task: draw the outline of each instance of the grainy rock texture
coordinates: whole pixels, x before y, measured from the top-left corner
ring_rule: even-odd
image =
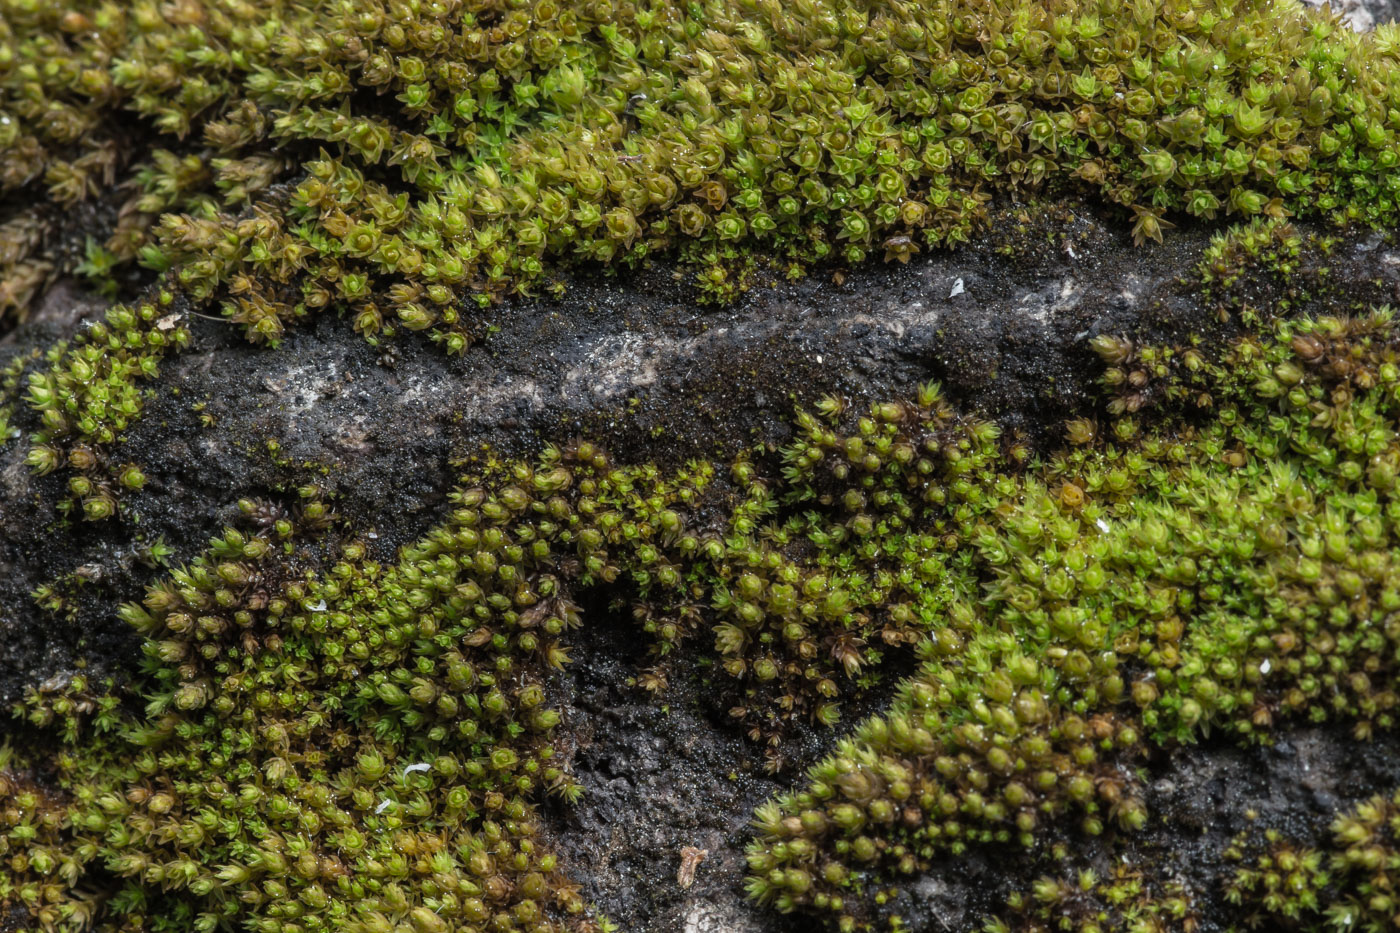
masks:
[[[1400,5],[1392,0],[1304,0],[1308,5],[1315,6],[1329,5],[1340,14],[1351,27],[1359,31],[1371,29],[1379,25],[1395,22],[1400,13]]]

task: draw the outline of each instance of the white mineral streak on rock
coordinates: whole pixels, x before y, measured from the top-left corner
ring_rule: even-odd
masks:
[[[1315,7],[1330,5],[1351,28],[1359,32],[1369,30],[1380,24],[1391,21],[1396,11],[1389,0],[1302,0],[1305,5]]]

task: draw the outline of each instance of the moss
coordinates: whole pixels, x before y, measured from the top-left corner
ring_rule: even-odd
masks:
[[[813,514],[776,524],[776,493],[747,460],[737,461],[721,490],[707,462],[665,477],[652,467],[615,467],[597,447],[583,442],[533,464],[499,464],[458,489],[449,521],[403,553],[397,567],[381,567],[355,542],[324,573],[311,573],[308,534],[334,520],[312,490],[294,516],[266,503],[240,502],[247,528],[227,531],[200,560],[157,585],[124,615],[146,638],[147,675],[126,690],[145,693],[145,713],[126,717],[115,736],[93,735],[81,716],[97,703],[114,710],[114,694],[92,701],[80,682],[54,696],[34,692],[20,711],[34,727],[63,722],[70,746],[56,761],[58,784],[72,792],[67,852],[80,862],[49,899],[70,904],[98,863],[128,881],[106,894],[105,929],[138,922],[212,929],[236,919],[257,930],[381,929],[389,917],[414,916],[413,926],[539,930],[595,928],[573,886],[539,836],[536,806],[546,792],[572,799],[579,793],[548,737],[560,719],[547,705],[548,671],[567,663],[566,633],[581,622],[573,597],[582,588],[610,584],[636,591],[636,624],[653,639],[659,660],[700,632],[702,613],[717,617],[706,632],[733,684],[734,715],[776,749],[785,723],[795,716],[833,722],[838,695],[862,690],[880,656],[871,643],[898,647],[924,626],[908,611],[875,618],[890,595],[918,589],[917,579],[870,578],[849,562],[847,524]],[[858,515],[852,525],[871,547],[932,547],[896,528],[869,529]],[[723,527],[701,532],[694,516],[719,506],[729,515]],[[951,420],[930,389],[922,400],[932,420]],[[802,560],[783,553],[794,536],[811,542]],[[871,413],[886,423],[903,415],[903,406],[885,405]],[[937,576],[940,562],[930,553],[919,577]],[[153,884],[168,893],[148,902]]]
[[[37,356],[37,352],[30,357],[18,353],[0,373],[0,447],[20,436],[20,431],[11,424],[15,414],[15,405],[19,398],[20,377]]]
[[[106,293],[121,288],[120,265],[139,261],[159,273],[161,297],[216,305],[254,341],[276,341],[294,321],[333,308],[369,337],[421,329],[454,354],[471,344],[477,304],[537,286],[565,261],[633,264],[666,252],[686,262],[703,294],[729,300],[752,283],[763,263],[792,276],[817,261],[907,260],[922,249],[959,243],[985,224],[994,193],[1097,193],[1133,219],[1136,239],[1159,239],[1170,215],[1282,219],[1295,214],[1382,225],[1394,216],[1395,44],[1390,28],[1360,37],[1299,6],[1201,0],[1135,4],[892,4],[862,11],[814,1],[790,8],[769,0],[720,0],[692,6],[598,0],[525,4],[452,0],[281,7],[250,2],[51,5],[15,0],[0,10],[0,191],[42,186],[49,203],[16,211],[0,236],[0,314],[20,318],[45,284],[64,272],[82,275]],[[138,384],[178,340],[135,346],[129,328],[114,321],[111,332],[39,372],[30,403],[51,420],[35,438],[30,464],[44,472],[71,461],[79,474],[65,509],[97,521],[121,514],[119,471],[89,467],[140,411]],[[51,230],[56,209],[110,202],[100,243],[88,230],[82,251]],[[130,303],[146,329],[156,284]]]
[[[1170,215],[1254,217],[1317,214],[1381,224],[1394,214],[1394,32],[1358,36],[1295,4],[1187,0],[1153,3],[892,3],[861,10],[816,1],[718,0],[683,8],[670,3],[449,0],[289,7],[243,2],[43,4],[13,0],[0,21],[0,143],[7,191],[37,183],[60,206],[123,192],[107,241],[89,250],[81,269],[105,282],[113,264],[137,259],[245,326],[250,339],[276,340],[293,320],[336,306],[363,331],[428,330],[451,352],[466,347],[472,300],[530,288],[560,259],[630,262],[676,249],[697,265],[700,287],[724,298],[742,286],[755,248],[789,270],[826,257],[855,263],[870,255],[905,261],[921,249],[963,241],[982,223],[993,192],[1080,187],[1123,207],[1138,239],[1159,239]],[[56,273],[32,211],[11,221],[4,304],[22,311],[42,269]],[[146,139],[130,140],[121,127],[135,117]]]
[[[934,855],[981,842],[1036,842],[1045,825],[1073,818],[1089,835],[1139,830],[1150,819],[1131,765],[1149,745],[1190,742],[1206,727],[1259,742],[1288,720],[1348,722],[1361,740],[1394,724],[1393,668],[1398,631],[1390,619],[1397,599],[1390,574],[1396,369],[1392,317],[1379,312],[1366,319],[1281,323],[1270,336],[1239,339],[1219,360],[1101,337],[1094,344],[1102,357],[1121,368],[1140,358],[1173,362],[1165,372],[1154,425],[1120,413],[1093,443],[1081,425],[1070,430],[1081,446],[1048,460],[1033,476],[1008,480],[1004,458],[929,493],[947,498],[968,572],[944,620],[920,648],[925,667],[905,685],[891,712],[868,723],[810,772],[807,787],[758,811],[750,891],[783,910],[804,906],[832,916],[844,930],[864,927],[886,884],[918,874]],[[1194,409],[1210,412],[1204,424],[1177,420]]]
[[[464,475],[442,524],[382,565],[353,536],[332,556],[319,535],[340,520],[314,486],[295,505],[240,501],[240,521],[123,612],[144,640],[145,665],[127,684],[47,683],[25,698],[18,751],[4,753],[0,926],[56,930],[535,931],[606,929],[550,848],[539,808],[582,794],[557,743],[550,672],[566,664],[581,594],[599,588],[624,605],[655,655],[642,683],[664,691],[668,659],[681,651],[710,655],[733,718],[780,769],[794,724],[830,724],[902,654],[922,662],[887,712],[862,723],[796,790],[759,808],[748,856],[755,900],[845,930],[901,926],[891,907],[900,884],[972,844],[1032,846],[1054,832],[1132,835],[1150,821],[1135,763],[1213,730],[1253,743],[1296,721],[1341,721],[1361,739],[1394,726],[1396,473],[1397,333],[1390,314],[1258,324],[1225,348],[1098,335],[1103,407],[1074,413],[1063,449],[1046,457],[992,422],[959,414],[933,384],[857,413],[836,397],[795,415],[794,438],[779,454],[672,469],[617,463],[586,440]],[[334,308],[372,339],[422,329],[451,353],[466,349],[474,307],[540,285],[562,261],[629,264],[667,250],[689,265],[705,293],[730,298],[755,275],[760,251],[783,271],[877,255],[898,261],[972,236],[996,193],[1095,191],[1149,240],[1188,216],[1249,220],[1212,247],[1200,271],[1226,294],[1244,265],[1266,263],[1287,279],[1301,248],[1288,215],[1385,224],[1395,219],[1395,31],[1356,37],[1293,5],[1244,2],[897,4],[862,10],[809,1],[692,4],[416,2],[275,6],[240,1],[55,5],[13,0],[0,7],[0,187],[41,186],[53,204],[126,198],[81,265],[50,250],[41,213],[16,210],[0,230],[0,314],[20,317],[48,276],[75,271],[105,286],[121,263],[142,262],[160,280],[39,360],[15,361],[0,380],[0,444],[22,384],[39,422],[27,460],[37,472],[66,471],[65,512],[104,521],[147,481],[141,465],[113,454],[167,353],[189,342],[188,317],[212,302],[253,340],[274,342],[300,318]],[[1111,910],[1161,924],[1192,916],[1181,891],[1144,884],[1128,869],[1107,878],[1049,878],[1010,904],[1010,922],[1096,924]],[[1238,898],[1266,897],[1277,852],[1240,870]]]
[[[41,475],[67,466],[69,495],[58,504],[62,512],[79,514],[86,520],[100,520],[116,516],[121,491],[139,489],[145,480],[137,464],[114,462],[107,453],[141,412],[143,403],[141,383],[156,376],[163,356],[190,340],[186,314],[173,309],[174,295],[164,290],[156,300],[131,307],[119,304],[107,311],[104,322],[92,323],[71,341],[59,341],[47,351],[48,369],[29,372],[25,400],[40,415],[40,429],[32,434],[27,464]]]
[[[1400,908],[1397,898],[1396,847],[1400,832],[1400,794],[1375,796],[1334,817],[1327,837],[1316,841],[1315,847],[1292,840],[1273,830],[1240,839],[1228,854],[1241,865],[1226,886],[1228,899],[1244,907],[1247,927],[1296,931],[1332,929],[1357,929],[1370,933],[1393,927]]]
[[[1391,557],[1397,468],[1393,421],[1400,394],[1396,328],[1386,312],[1364,318],[1287,321],[1208,353],[1096,337],[1108,373],[1144,360],[1167,361],[1159,390],[1131,413],[1110,393],[1102,430],[1071,424],[1066,450],[1042,462],[992,423],[957,416],[934,386],[856,414],[834,397],[796,418],[797,434],[776,465],[740,457],[725,470],[703,461],[672,473],[615,463],[587,441],[548,451],[537,463],[487,461],[455,491],[448,520],[384,567],[353,540],[323,564],[315,537],[336,518],[311,486],[296,511],[247,500],[242,530],[228,529],[199,560],[156,585],[124,617],[146,638],[144,675],[118,693],[90,693],[81,679],[54,694],[33,693],[21,712],[37,728],[62,723],[68,745],[53,764],[66,799],[63,838],[50,846],[74,863],[48,902],[73,904],[98,865],[122,879],[103,904],[102,929],[136,921],[277,931],[411,926],[540,930],[597,927],[538,828],[542,795],[580,793],[551,739],[548,671],[565,664],[579,597],[597,586],[624,600],[658,660],[642,681],[663,690],[668,655],[713,651],[734,715],[778,762],[791,723],[836,721],[840,700],[870,687],[888,653],[913,652],[924,661],[886,713],[865,722],[809,773],[806,786],[757,810],[750,893],[781,910],[807,909],[847,930],[870,926],[903,879],[972,844],[1031,844],[1070,823],[1086,834],[1135,833],[1151,820],[1133,764],[1151,748],[1192,741],[1207,728],[1259,743],[1290,722],[1341,720],[1361,739],[1394,725],[1397,626]],[[1035,911],[1141,896],[1143,915],[1185,916],[1177,893],[1142,894],[1129,874],[1101,889],[1051,880]],[[121,705],[139,693],[144,713]]]
[[[1227,290],[1239,280],[1247,263],[1257,262],[1274,269],[1285,282],[1293,273],[1303,245],[1301,236],[1293,226],[1282,218],[1264,218],[1243,226],[1233,228],[1213,238],[1210,247],[1205,251],[1200,270],[1203,283]]]
[[[80,868],[80,858],[65,843],[63,825],[67,800],[47,790],[26,775],[26,763],[18,760],[10,747],[3,745],[0,749],[0,830],[0,858],[4,859],[6,868],[0,878],[0,916],[13,923],[17,904],[37,928],[52,929],[65,925],[72,929],[83,929],[98,911],[97,898],[73,891],[61,878],[75,878]]]
[[[984,933],[1011,933],[1017,931],[1071,930],[1075,933],[1107,933],[1112,930],[1128,933],[1162,933],[1171,929],[1192,933],[1199,928],[1199,913],[1186,886],[1178,881],[1165,881],[1149,877],[1133,866],[1119,863],[1110,869],[1111,875],[1105,878],[1089,868],[1069,877],[1045,875],[1037,879],[1028,891],[1012,893],[1006,917],[989,921],[983,926]],[[1064,846],[1058,846],[1054,857],[1061,860],[1069,858]]]

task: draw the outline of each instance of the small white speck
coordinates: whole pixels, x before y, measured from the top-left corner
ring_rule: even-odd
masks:
[[[950,292],[949,298],[952,298],[964,293],[965,290],[963,278],[959,277],[955,281]]]
[[[380,536],[378,536],[377,532],[371,531],[367,533],[367,537],[372,540],[376,540]]]
[[[1259,671],[1261,675],[1267,675],[1271,669],[1271,663],[1269,659],[1265,659],[1259,666]]]
[[[426,772],[430,770],[430,764],[421,762],[408,765],[403,770],[403,775],[405,778],[408,774],[416,772]]]
[[[381,801],[374,811],[375,815],[379,815],[390,806],[391,801],[387,800]]]
[[[1101,532],[1107,533],[1110,529],[1108,523],[1103,519],[1101,518],[1096,521],[1096,525]]]
[[[1073,260],[1077,260],[1077,257],[1074,251],[1072,244],[1066,244],[1066,251],[1069,257]]]
[[[310,611],[315,612],[324,612],[328,606],[323,598],[316,604],[309,607]]]
[[[823,356],[819,354],[814,358],[818,364],[823,364]]]

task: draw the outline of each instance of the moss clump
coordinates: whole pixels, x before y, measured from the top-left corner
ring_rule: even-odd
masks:
[[[69,802],[38,785],[25,774],[26,769],[16,759],[12,748],[0,745],[0,857],[6,867],[0,873],[0,916],[10,929],[18,914],[28,917],[34,929],[84,929],[99,911],[99,898],[72,889],[82,870],[83,857],[74,851],[64,826]]]
[[[1277,273],[1286,282],[1295,270],[1303,245],[1303,237],[1292,224],[1281,218],[1265,218],[1230,230],[1214,237],[1205,252],[1200,267],[1201,277],[1209,292],[1217,289],[1226,293],[1241,279],[1249,265],[1257,263]]]
[[[68,746],[52,765],[68,796],[62,849],[73,867],[57,877],[41,869],[47,900],[58,910],[85,897],[99,866],[123,880],[102,894],[98,928],[244,928],[286,932],[342,929],[377,933],[408,921],[416,929],[556,931],[600,929],[541,836],[536,808],[541,796],[580,793],[549,737],[560,715],[548,707],[549,672],[568,662],[566,634],[581,622],[575,597],[590,586],[631,593],[638,628],[653,639],[659,663],[688,640],[714,645],[734,712],[776,762],[786,726],[796,718],[832,723],[840,696],[858,693],[874,681],[882,652],[919,642],[942,605],[943,539],[910,528],[902,494],[872,493],[878,520],[865,504],[859,481],[838,497],[765,477],[741,458],[724,477],[704,461],[666,476],[652,467],[617,467],[593,444],[548,451],[538,463],[495,464],[453,493],[445,523],[384,567],[351,542],[318,573],[314,531],[332,520],[322,503],[306,502],[296,515],[269,503],[241,502],[245,527],[229,530],[199,560],[152,587],[124,616],[146,638],[144,675],[120,695],[142,694],[145,713],[117,716],[115,734],[94,734],[86,714],[101,707],[101,733],[112,732],[117,696],[87,697],[85,683],[32,694],[18,711],[34,728],[62,724]],[[913,405],[880,404],[858,423],[857,435],[840,439],[809,415],[815,443],[788,451],[794,478],[824,447],[840,448],[839,477],[933,469],[934,462],[895,442],[897,424],[916,420],[945,432],[949,444],[985,458],[994,447],[997,431],[983,422],[962,428],[932,386]],[[882,556],[896,553],[913,565],[899,574]],[[664,686],[664,666],[651,673],[651,686]]]
[[[323,576],[300,570],[296,529],[287,519],[248,502],[248,531],[228,530],[202,558],[149,590],[144,606],[128,605],[124,616],[148,637],[145,714],[92,722],[78,682],[56,695],[32,694],[20,712],[36,727],[63,721],[71,747],[53,762],[58,783],[71,794],[63,817],[65,870],[37,859],[34,839],[12,832],[14,892],[0,897],[0,915],[24,929],[25,909],[40,929],[207,930],[237,926],[260,931],[391,930],[400,922],[425,931],[606,929],[608,924],[578,917],[585,907],[538,835],[535,799],[547,789],[568,795],[575,790],[547,738],[559,717],[545,706],[544,671],[564,660],[553,636],[577,619],[567,603],[538,581],[542,610],[509,635],[494,636],[482,625],[494,612],[467,580],[440,588],[466,529],[451,525],[405,553],[398,567],[381,568],[354,542]],[[98,865],[120,881],[89,894]],[[25,890],[26,871],[42,889],[43,916]],[[79,916],[69,909],[91,900],[102,906]],[[318,515],[308,505],[301,524],[315,526]],[[100,699],[105,716],[115,698]]]
[[[120,493],[140,480],[104,449],[141,411],[139,384],[186,331],[161,332],[169,299],[216,304],[254,340],[276,340],[292,322],[331,307],[369,336],[424,329],[452,353],[470,344],[472,302],[530,289],[564,261],[634,262],[663,251],[681,256],[707,294],[732,296],[763,254],[792,274],[815,260],[907,259],[921,249],[958,243],[987,220],[986,204],[997,191],[1096,192],[1133,212],[1137,237],[1159,237],[1167,213],[1269,219],[1263,237],[1290,213],[1380,224],[1394,216],[1395,114],[1400,96],[1391,30],[1360,37],[1294,5],[1194,0],[1148,3],[881,4],[869,8],[731,0],[686,7],[628,2],[341,2],[317,6],[228,2],[44,4],[15,0],[0,7],[0,192],[43,186],[51,204],[26,207],[0,225],[0,320],[19,316],[49,279],[79,273],[110,291],[116,265],[140,259],[163,279],[70,352],[59,347],[28,398],[45,420],[30,453],[34,469],[76,468],[65,510],[96,520],[119,514]],[[84,200],[108,207],[79,263],[54,216]],[[1208,255],[1206,274],[1228,281],[1239,255],[1263,248],[1248,238]]]
[[[1228,883],[1226,895],[1231,902],[1245,906],[1247,926],[1255,928],[1270,920],[1277,925],[1298,924],[1305,915],[1315,914],[1323,906],[1320,898],[1330,881],[1323,854],[1315,850],[1296,847],[1283,841],[1277,831],[1265,832],[1266,845],[1246,856],[1242,846],[1229,853],[1237,861],[1247,861]],[[1337,905],[1347,915],[1356,909]]]
[[[1048,933],[1051,929],[1079,933],[1164,933],[1171,930],[1192,933],[1199,928],[1198,912],[1189,893],[1181,882],[1153,879],[1131,865],[1118,864],[1112,867],[1110,877],[1102,878],[1092,869],[1086,869],[1070,877],[1040,876],[1028,891],[1013,893],[1009,899],[1007,917],[987,921],[982,933]],[[1065,846],[1057,846],[1054,855],[1056,859],[1068,859]]]
[[[1081,424],[1071,430],[1081,443],[1023,478],[1006,476],[1007,460],[990,459],[952,483],[932,482],[926,491],[952,509],[962,573],[948,583],[953,600],[921,651],[925,666],[905,685],[889,713],[866,723],[809,773],[807,786],[760,809],[750,857],[752,894],[782,909],[813,908],[845,930],[869,928],[900,878],[915,876],[940,852],[961,853],[970,843],[1035,842],[1045,827],[1072,818],[1087,835],[1141,829],[1150,819],[1132,763],[1152,744],[1187,743],[1207,727],[1263,742],[1281,722],[1341,720],[1361,739],[1394,726],[1398,593],[1391,570],[1397,463],[1394,424],[1400,376],[1391,314],[1381,311],[1367,318],[1283,323],[1266,338],[1244,337],[1214,361],[1193,350],[1152,349],[1153,360],[1181,359],[1154,405],[1159,422],[1148,426],[1125,414],[1111,420],[1099,441]],[[1121,366],[1148,354],[1124,339],[1098,340],[1098,348]],[[1182,413],[1208,410],[1204,423],[1181,420]],[[915,525],[939,521],[927,513]]]
[[[12,420],[15,416],[16,404],[20,396],[20,379],[25,370],[39,354],[35,353],[28,357],[18,353],[0,373],[0,447],[21,435],[20,429],[12,426]]]
[[[172,310],[173,294],[163,290],[156,301],[110,308],[103,322],[92,323],[71,341],[60,341],[47,350],[48,369],[29,372],[25,401],[41,416],[40,429],[33,433],[26,462],[36,473],[45,474],[65,466],[70,468],[67,497],[60,501],[60,512],[80,514],[86,520],[103,520],[117,515],[120,493],[144,486],[145,478],[137,464],[113,462],[107,453],[142,411],[142,382],[155,378],[165,354],[186,344],[190,335],[185,314]]]
[[[660,470],[616,463],[585,441],[465,477],[441,526],[382,565],[354,537],[332,557],[316,536],[335,520],[314,494],[295,511],[248,501],[242,522],[124,612],[144,638],[145,666],[131,682],[94,692],[84,680],[33,692],[19,710],[30,730],[63,729],[61,751],[5,757],[0,926],[46,930],[544,931],[605,929],[552,851],[538,815],[543,797],[579,794],[554,733],[550,671],[566,663],[581,592],[606,586],[655,646],[646,685],[664,690],[668,657],[680,649],[711,654],[733,716],[778,766],[792,721],[831,723],[901,650],[923,661],[887,713],[865,723],[795,791],[758,810],[749,892],[780,910],[807,910],[842,931],[899,925],[895,889],[941,856],[978,844],[1032,844],[1069,824],[1090,835],[1141,830],[1150,820],[1134,764],[1151,748],[1191,741],[1208,727],[1260,742],[1286,721],[1343,721],[1362,739],[1394,726],[1398,593],[1394,585],[1400,341],[1388,311],[1364,318],[1285,322],[1217,351],[1102,335],[1091,344],[1105,364],[1103,417],[1072,420],[1066,450],[1044,460],[995,424],[958,415],[933,386],[854,414],[835,398],[796,416],[796,438],[779,457]],[[0,443],[22,382],[40,419],[28,459],[36,471],[70,470],[65,510],[97,521],[116,514],[143,471],[112,454],[166,352],[188,341],[185,314],[212,301],[253,340],[276,341],[297,319],[333,307],[368,336],[422,329],[453,353],[468,346],[471,304],[530,289],[567,259],[630,264],[667,249],[691,265],[709,295],[731,296],[759,249],[794,272],[817,260],[901,259],[969,238],[998,192],[1089,190],[1122,207],[1138,240],[1160,238],[1168,213],[1255,220],[1211,249],[1202,272],[1228,290],[1239,266],[1260,259],[1286,271],[1298,252],[1289,214],[1381,224],[1395,219],[1396,31],[1357,37],[1294,5],[1245,2],[828,4],[579,2],[79,3],[0,1],[0,190],[113,209],[83,265],[62,258],[44,209],[15,210],[0,227],[0,315],[19,317],[49,276],[76,271],[106,285],[117,263],[143,262],[162,282],[38,361],[18,361],[0,376]],[[1132,874],[1042,882],[1038,902],[1012,901],[1020,921],[1093,924],[1114,903],[1155,922],[1192,915],[1180,891],[1141,889]],[[1236,882],[1241,899],[1272,888],[1266,875]]]
[[[1339,930],[1355,930],[1376,933],[1394,928],[1400,907],[1396,899],[1396,846],[1400,836],[1400,794],[1373,796],[1333,818],[1326,836],[1310,846],[1273,829],[1247,831],[1222,852],[1227,862],[1239,865],[1221,881],[1225,900],[1239,908],[1233,917],[1213,916],[1217,928],[1238,933],[1255,929],[1316,933]],[[985,932],[1068,930],[1078,932],[1196,930],[1202,918],[1181,882],[1164,882],[1145,876],[1139,869],[1121,864],[1114,867],[1112,878],[1102,879],[1090,869],[1071,877],[1042,876],[1026,891],[1011,895],[1006,916],[986,923]],[[1055,859],[1068,858],[1064,845],[1055,846]]]
[[[832,256],[853,263],[873,254],[904,261],[921,249],[967,239],[995,191],[1079,186],[1124,207],[1138,239],[1159,238],[1169,212],[1201,217],[1317,214],[1381,224],[1395,215],[1395,32],[1358,36],[1297,5],[1230,0],[877,4],[719,0],[694,5],[616,0],[338,2],[287,6],[241,0],[55,4],[8,0],[0,10],[0,190],[40,187],[61,206],[123,192],[99,265],[136,259],[165,272],[195,299],[215,301],[256,340],[276,340],[289,323],[326,306],[345,310],[361,331],[428,330],[452,352],[468,345],[463,301],[531,288],[558,259],[628,262],[679,246],[710,293],[732,295],[745,256],[756,248],[793,268]],[[9,220],[0,307],[22,308],[55,263],[33,211]]]
[[[1330,837],[1312,848],[1284,838],[1276,830],[1261,834],[1262,838],[1243,839],[1228,853],[1242,864],[1226,887],[1229,900],[1245,907],[1248,927],[1296,931],[1320,931],[1326,929],[1351,929],[1374,933],[1394,928],[1400,915],[1400,880],[1396,876],[1400,838],[1400,793],[1373,797],[1336,816],[1330,826]]]
[[[1094,341],[1114,367],[1175,360],[1137,411],[1069,424],[1067,449],[1044,461],[991,423],[958,417],[933,386],[857,415],[833,398],[796,418],[796,436],[774,461],[697,462],[675,472],[616,464],[586,441],[464,477],[445,522],[384,566],[354,540],[325,556],[316,535],[335,519],[313,494],[296,512],[247,500],[244,523],[123,612],[145,639],[145,670],[119,693],[89,694],[86,684],[31,696],[20,712],[35,728],[63,724],[67,745],[50,766],[62,796],[61,873],[11,865],[7,911],[31,904],[31,874],[54,911],[89,902],[101,868],[120,879],[100,898],[99,929],[242,926],[267,933],[344,929],[562,930],[600,928],[540,832],[540,797],[580,793],[553,739],[549,671],[565,664],[582,594],[602,586],[652,641],[658,663],[645,682],[663,690],[669,654],[712,651],[734,714],[778,762],[787,725],[796,719],[832,722],[840,699],[868,688],[888,652],[915,652],[924,662],[885,713],[866,722],[809,772],[806,787],[758,808],[749,892],[780,910],[808,909],[843,931],[890,924],[899,882],[971,844],[1031,844],[1071,824],[1087,835],[1138,831],[1151,821],[1135,764],[1152,748],[1192,741],[1204,728],[1263,743],[1286,722],[1338,720],[1362,739],[1395,725],[1399,594],[1392,569],[1400,456],[1393,425],[1400,402],[1400,334],[1384,310],[1362,318],[1288,321],[1215,350],[1138,346],[1122,337]],[[1042,883],[1047,898],[1012,900],[1022,920],[1093,916],[1128,897],[1145,918],[1190,917],[1188,893],[1142,888],[1128,875]],[[8,844],[33,848],[27,829]],[[140,695],[145,712],[118,703]]]

